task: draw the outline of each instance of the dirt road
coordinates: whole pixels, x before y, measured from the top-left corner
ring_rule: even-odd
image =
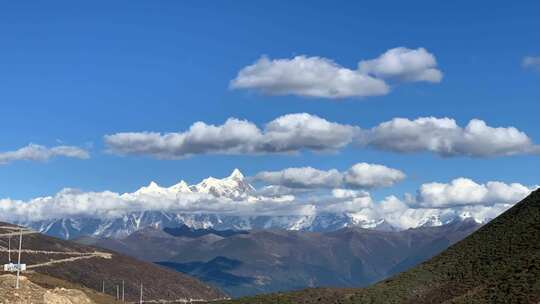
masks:
[[[32,269],[45,266],[49,266],[55,264],[72,262],[83,259],[98,258],[111,259],[112,255],[111,253],[95,251],[91,252],[60,251],[48,251],[42,250],[22,249],[20,253],[25,254],[55,255],[64,255],[73,256],[73,257],[58,259],[51,259],[50,261],[38,264],[31,265],[27,265],[27,269]],[[38,233],[38,232],[23,228],[21,233],[20,227],[4,226],[0,226],[0,229],[11,231],[9,232],[0,234],[0,238],[11,237],[16,237],[12,240],[14,247],[17,247],[18,237],[20,234],[25,235]],[[0,245],[0,252],[10,252],[13,254],[18,253],[18,248],[14,248],[9,249]],[[24,243],[24,236],[23,241]]]

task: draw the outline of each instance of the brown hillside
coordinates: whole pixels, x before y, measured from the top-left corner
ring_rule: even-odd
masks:
[[[138,301],[140,284],[144,285],[144,299],[149,300],[216,299],[224,296],[221,292],[195,279],[182,274],[150,263],[139,261],[135,259],[109,251],[62,240],[25,230],[23,237],[22,263],[27,263],[29,271],[43,274],[99,291],[101,291],[103,282],[105,283],[105,293],[116,296],[116,285],[121,285],[125,281],[125,289],[126,299]],[[7,248],[10,235],[12,248],[18,247],[18,227],[0,222],[0,263],[7,263],[8,257]],[[11,257],[12,261],[16,261],[16,253],[12,252]]]

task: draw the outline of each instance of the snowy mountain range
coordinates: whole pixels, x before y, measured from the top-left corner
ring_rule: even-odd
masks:
[[[183,225],[195,228],[213,228],[219,230],[232,229],[243,230],[276,229],[324,232],[337,230],[346,227],[358,227],[379,230],[399,230],[401,229],[391,224],[383,217],[370,217],[358,212],[323,212],[306,215],[242,215],[209,213],[177,212],[165,210],[132,211],[115,217],[96,217],[80,216],[33,221],[20,222],[23,224],[48,235],[66,239],[71,239],[87,235],[99,237],[121,238],[146,227],[162,228],[167,227],[177,227]],[[121,198],[127,201],[163,200],[182,200],[182,196],[196,193],[208,195],[217,198],[225,198],[230,200],[247,201],[259,199],[257,190],[253,187],[239,170],[235,169],[229,176],[222,179],[209,177],[194,185],[189,185],[183,181],[169,187],[162,187],[154,182],[131,193],[122,193]],[[487,219],[475,218],[470,214],[433,210],[420,217],[412,227],[427,226],[439,226],[468,218],[472,218],[481,224]]]

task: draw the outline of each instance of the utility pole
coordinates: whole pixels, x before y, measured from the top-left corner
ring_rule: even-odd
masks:
[[[126,301],[125,300],[124,296],[125,294],[125,283],[123,279],[122,281],[122,302]]]
[[[105,284],[103,279],[102,282],[102,293],[105,293]]]
[[[19,248],[18,257],[17,274],[16,285],[16,289],[19,289],[20,274],[21,266],[21,259],[22,241],[22,228],[20,228]]]
[[[9,235],[8,240],[8,263],[11,263],[11,249],[10,251],[11,243],[11,235]]]
[[[139,303],[142,304],[143,302],[143,285],[141,281],[140,292],[140,299]]]
[[[119,287],[120,286],[116,285],[116,299],[118,302],[119,298]]]

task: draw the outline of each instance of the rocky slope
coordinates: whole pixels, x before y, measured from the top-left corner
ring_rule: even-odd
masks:
[[[11,274],[0,275],[0,304],[18,304],[22,303],[45,304],[96,304],[115,303],[114,298],[65,282],[42,275],[39,278],[34,274],[29,277],[25,276],[20,276],[19,289],[15,289],[16,281],[16,276]],[[51,283],[54,282],[57,286],[50,288],[39,285],[45,282]]]
[[[60,288],[52,290],[48,290],[40,286],[33,283],[24,276],[20,278],[20,289],[15,289],[14,287],[16,283],[16,276],[7,274],[5,275],[0,275],[0,303],[4,304],[13,303],[22,303],[67,304],[94,304],[94,302],[81,291],[77,290]]]

